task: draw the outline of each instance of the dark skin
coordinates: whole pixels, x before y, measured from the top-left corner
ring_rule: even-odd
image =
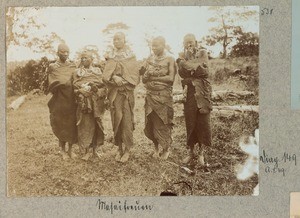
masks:
[[[118,50],[120,50],[124,48],[125,46],[125,35],[123,33],[119,32],[114,35],[113,41],[114,47]],[[121,86],[125,84],[127,84],[127,83],[122,77],[115,75],[112,78],[112,79],[117,86]]]
[[[208,74],[207,69],[206,71],[207,67],[204,63],[201,67],[200,63],[196,70],[192,73],[189,73],[188,77],[199,78],[207,78]],[[185,37],[184,42],[184,47],[186,51],[190,50],[194,50],[196,47],[196,40],[194,36],[192,35]],[[188,157],[186,157],[183,161],[183,163],[188,163],[192,161],[196,158],[196,154],[194,152],[194,147],[191,147],[189,153],[190,153]],[[200,144],[199,146],[200,150],[199,156],[197,157],[200,164],[201,165],[203,166],[205,164],[204,159],[204,154],[203,145]],[[183,59],[186,57],[181,57],[177,62],[179,66],[185,68],[187,63],[187,60]],[[191,82],[193,80],[187,79],[186,78],[184,86]],[[184,77],[183,75],[180,76]]]
[[[58,50],[57,54],[59,58],[62,63],[65,63],[69,56],[69,50],[67,48],[63,48],[59,50]]]
[[[119,32],[115,34],[113,40],[114,47],[118,50],[122,49],[123,47],[124,49],[125,43],[125,35],[123,33]]]
[[[175,78],[175,69],[174,64],[175,66],[175,61],[173,59],[169,58],[168,61],[168,68],[169,74],[165,76],[159,77],[150,77],[151,82],[152,81],[155,81],[165,83],[173,83]]]
[[[81,62],[84,68],[88,69],[90,67],[93,60],[93,58],[91,56],[85,55],[81,57]]]
[[[93,61],[93,57],[90,55],[83,55],[81,58],[81,63],[84,68],[89,69]],[[89,158],[89,154],[88,153],[90,148],[86,148],[85,150],[85,154],[84,157],[82,157],[83,160],[87,160]],[[93,146],[93,156],[95,157],[99,157],[96,151],[96,147]]]
[[[175,62],[173,58],[169,57],[166,58],[168,70],[168,74],[164,76],[155,76],[155,72],[145,72],[142,79],[143,83],[152,82],[158,83],[162,83],[167,84],[165,83],[173,84],[175,77]],[[164,54],[165,44],[164,38],[158,37],[152,41],[152,49],[157,58],[161,58]],[[162,156],[160,157],[166,160],[168,158],[169,154],[169,153],[168,149],[164,149],[162,153],[158,154],[159,149],[158,148],[158,144],[155,144],[155,153],[153,154],[153,158],[154,157]]]
[[[158,77],[152,76],[144,76],[142,80],[143,82],[144,83],[145,83],[149,81],[153,81],[165,83],[169,83],[173,84],[175,77],[175,62],[172,58],[168,58],[167,60],[168,64],[168,70],[169,74],[165,76]],[[154,53],[158,58],[163,56],[164,51],[165,47],[165,43],[161,40],[153,40],[152,45],[152,49]]]
[[[69,48],[65,45],[60,45],[57,52],[57,56],[59,57],[60,62],[65,63],[67,60],[69,56]],[[64,141],[59,140],[59,145],[61,148],[63,159],[65,159],[67,158],[66,153],[66,142]],[[74,158],[75,156],[74,152],[73,154],[72,151],[72,144],[69,144],[68,142],[69,147],[68,151],[68,155],[70,158]]]

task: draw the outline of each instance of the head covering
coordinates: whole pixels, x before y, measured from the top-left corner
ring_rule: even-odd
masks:
[[[84,57],[88,57],[93,59],[93,53],[91,51],[87,50],[86,50],[82,52],[80,56],[81,58]]]

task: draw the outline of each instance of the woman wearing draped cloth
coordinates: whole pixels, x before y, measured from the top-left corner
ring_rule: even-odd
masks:
[[[160,157],[165,160],[168,158],[172,141],[171,133],[172,129],[174,112],[173,107],[172,89],[175,75],[175,59],[165,54],[165,39],[162,37],[155,37],[152,42],[152,49],[154,54],[149,57],[144,68],[145,68],[142,79],[146,89],[145,106],[145,127],[144,131],[146,136],[155,144],[155,151],[152,157]],[[159,152],[159,148],[158,145],[162,146],[162,152]]]
[[[189,149],[189,153],[188,157],[184,159],[183,163],[188,163],[195,159],[198,160],[201,165],[205,165],[204,154],[205,148],[211,146],[211,134],[210,113],[212,109],[211,98],[212,89],[208,77],[209,72],[207,67],[208,61],[208,56],[206,50],[198,48],[196,39],[193,34],[187,34],[184,38],[184,51],[180,53],[177,61],[179,69],[179,74],[182,79],[182,84],[184,92],[184,112],[186,124],[187,138],[187,145]],[[200,152],[196,156],[195,151],[195,145],[198,144]]]
[[[139,67],[134,54],[125,42],[125,36],[123,32],[119,32],[114,35],[113,42],[114,46],[105,54],[106,62],[103,74],[103,81],[107,84],[108,92],[108,97],[110,104],[110,108],[112,123],[114,134],[114,142],[118,147],[118,152],[116,156],[116,160],[123,163],[128,161],[130,154],[130,150],[133,145],[134,116],[133,112],[135,103],[134,96],[134,91],[135,87],[139,82]]]
[[[96,150],[99,146],[103,145],[104,141],[104,133],[103,118],[105,110],[105,106],[106,90],[105,86],[102,80],[102,73],[100,69],[92,65],[93,60],[93,56],[92,52],[88,51],[84,51],[81,55],[81,63],[79,67],[74,74],[73,78],[73,82],[74,92],[76,97],[77,103],[77,119],[78,141],[78,145],[85,151],[85,155],[81,158],[84,160],[87,160],[91,157],[96,158],[100,158]],[[89,152],[92,148],[92,154]]]
[[[54,134],[59,140],[59,145],[61,149],[61,153],[64,160],[69,157],[73,158],[75,155],[72,151],[72,145],[77,142],[76,114],[76,107],[72,83],[72,76],[76,68],[75,64],[74,64],[68,60],[69,52],[68,46],[64,44],[59,44],[57,54],[59,58],[56,62],[49,65],[48,72],[48,92],[52,93],[52,96],[48,103],[49,110],[50,114],[50,123]],[[66,143],[68,143],[68,153],[66,153]]]

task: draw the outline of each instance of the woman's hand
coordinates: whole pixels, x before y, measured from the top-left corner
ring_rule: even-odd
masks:
[[[112,78],[112,79],[115,83],[117,86],[122,86],[123,84],[123,79],[121,77],[114,75]]]

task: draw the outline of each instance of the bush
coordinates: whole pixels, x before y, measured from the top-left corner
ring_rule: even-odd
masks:
[[[243,57],[223,59],[214,59],[210,60],[209,64],[210,70],[210,79],[212,83],[218,85],[222,84],[235,83],[244,86],[244,90],[253,91],[258,95],[259,77],[258,60],[258,56],[253,56],[251,57]],[[235,72],[238,68],[240,71]]]
[[[31,60],[26,63],[25,66],[21,67],[17,67],[7,75],[7,95],[9,96],[26,94],[31,91],[35,89],[39,89],[43,91],[47,90],[47,71],[49,64],[53,62],[54,61],[49,61],[46,57],[42,57],[40,61]]]

